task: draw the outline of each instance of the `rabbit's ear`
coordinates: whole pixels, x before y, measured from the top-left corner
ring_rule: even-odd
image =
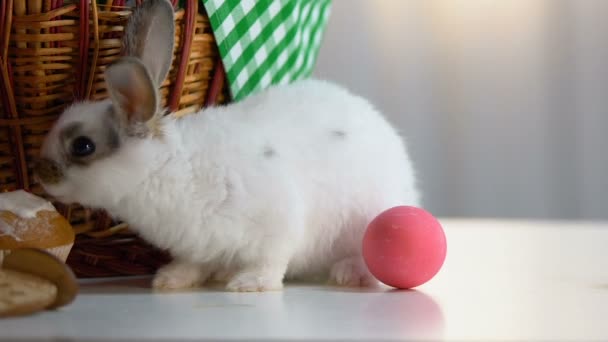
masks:
[[[127,56],[136,57],[142,60],[144,64],[148,69],[158,89],[163,81],[164,81],[170,68],[173,56],[175,28],[173,7],[168,0],[146,0],[140,6],[136,7],[128,21],[125,30],[123,41],[124,54]]]
[[[157,111],[158,103],[158,94],[153,80],[147,69],[138,58],[124,57],[117,62],[108,67],[105,72],[105,78],[110,96],[116,111],[119,116],[125,118],[130,130],[137,129],[138,127],[145,128],[145,123],[154,117]]]

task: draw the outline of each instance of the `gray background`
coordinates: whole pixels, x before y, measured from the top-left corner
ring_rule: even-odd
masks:
[[[608,219],[608,110],[608,0],[511,0],[507,1],[461,0],[334,0],[330,19],[318,60],[315,76],[335,81],[368,98],[394,122],[407,138],[410,151],[418,172],[424,195],[424,206],[436,215],[445,216],[571,219]]]

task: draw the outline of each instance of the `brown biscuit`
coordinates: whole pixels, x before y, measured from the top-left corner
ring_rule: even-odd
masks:
[[[29,314],[38,311],[43,310],[55,302],[58,293],[57,288],[54,284],[49,281],[34,275],[6,269],[0,269],[0,317],[17,316]]]
[[[78,291],[78,283],[71,269],[64,263],[56,257],[45,251],[36,249],[18,249],[11,252],[4,260],[2,267],[7,270],[11,270],[31,274],[50,282],[56,287],[57,291],[55,298],[48,308],[53,309],[69,304],[76,298]]]

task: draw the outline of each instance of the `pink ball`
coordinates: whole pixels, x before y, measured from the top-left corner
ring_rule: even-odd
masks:
[[[444,263],[447,248],[445,234],[438,220],[425,210],[409,206],[398,206],[387,210],[378,215],[368,226],[363,239],[363,253],[364,259],[371,273],[380,281],[395,288],[408,289],[424,284],[436,275]]]

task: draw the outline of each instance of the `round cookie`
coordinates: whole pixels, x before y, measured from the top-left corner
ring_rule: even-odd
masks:
[[[0,317],[15,316],[30,314],[44,309],[48,307],[56,300],[58,290],[56,286],[51,282],[37,276],[12,270],[0,269]]]
[[[36,249],[19,249],[6,256],[2,266],[4,270],[10,270],[29,274],[40,278],[53,284],[57,290],[53,301],[45,308],[52,309],[67,305],[73,301],[77,295],[79,289],[77,281],[75,276],[69,267],[58,258],[47,252]]]

